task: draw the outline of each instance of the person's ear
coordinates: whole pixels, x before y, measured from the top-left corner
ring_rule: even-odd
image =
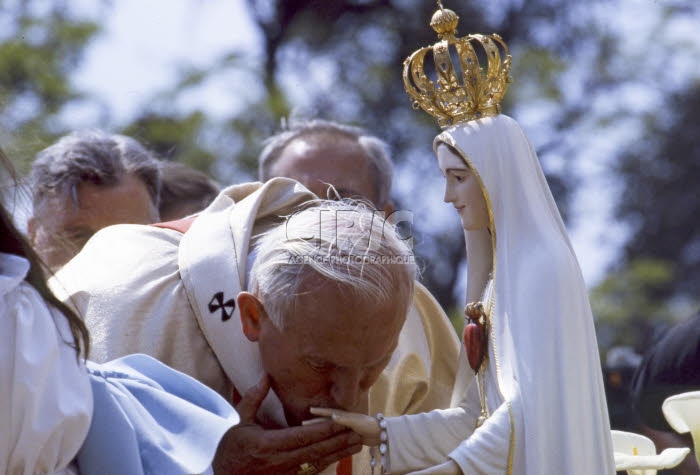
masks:
[[[254,294],[243,291],[237,295],[237,303],[239,310],[242,328],[243,332],[250,342],[254,342],[258,341],[261,329],[261,321],[265,314],[265,311],[262,303]]]

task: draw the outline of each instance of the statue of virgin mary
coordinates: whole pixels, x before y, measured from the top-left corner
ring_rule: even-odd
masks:
[[[443,40],[431,47],[439,80],[431,84],[422,70],[426,47],[413,54],[404,65],[404,81],[414,103],[438,118],[444,129],[432,143],[439,166],[445,177],[445,201],[454,205],[464,227],[467,250],[467,301],[464,342],[450,409],[389,418],[350,415],[331,410],[313,411],[320,415],[329,415],[364,435],[366,443],[381,446],[380,467],[383,472],[433,474],[615,474],[611,435],[593,319],[578,261],[532,145],[516,121],[500,113],[499,103],[509,82],[510,56],[498,35],[473,35],[455,39],[456,14],[441,8],[431,22]],[[461,84],[452,68],[448,48],[455,44],[462,72]],[[476,54],[472,45],[482,46],[484,54]],[[480,68],[479,56],[489,62]],[[505,48],[506,57],[502,62],[500,52]]]

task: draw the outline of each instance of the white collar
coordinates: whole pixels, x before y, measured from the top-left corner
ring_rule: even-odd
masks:
[[[22,257],[12,254],[0,253],[0,296],[6,294],[15,288],[25,279],[30,267],[29,261]]]

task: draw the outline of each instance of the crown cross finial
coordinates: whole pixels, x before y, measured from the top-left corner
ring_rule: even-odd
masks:
[[[404,61],[403,78],[406,91],[412,99],[414,108],[421,108],[437,118],[440,127],[447,127],[462,122],[500,114],[500,103],[512,79],[510,75],[511,59],[507,46],[498,34],[488,35],[468,35],[462,38],[456,38],[456,30],[459,18],[454,11],[443,8],[441,0],[436,0],[439,8],[433,15],[430,25],[437,33],[440,41],[429,47],[422,48],[411,55]],[[435,66],[436,81],[429,79],[424,68],[425,57],[428,52],[432,53]],[[455,56],[459,63],[459,69],[455,68],[452,60],[451,49],[456,52]],[[475,45],[480,49],[485,60],[483,66],[480,62]]]

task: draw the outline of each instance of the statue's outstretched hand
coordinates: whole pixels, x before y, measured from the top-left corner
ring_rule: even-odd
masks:
[[[311,408],[310,412],[315,415],[329,418],[336,423],[348,427],[361,436],[363,445],[370,446],[376,446],[380,444],[381,429],[378,420],[374,417],[363,414],[344,411],[338,409],[324,408]],[[462,471],[457,463],[451,459],[440,464],[428,468],[413,472],[407,475],[462,475]]]
[[[311,408],[310,412],[315,415],[331,418],[335,423],[346,426],[361,436],[363,445],[370,446],[376,446],[380,444],[380,437],[381,431],[378,420],[375,418],[364,414],[349,412],[337,409],[325,408]]]

